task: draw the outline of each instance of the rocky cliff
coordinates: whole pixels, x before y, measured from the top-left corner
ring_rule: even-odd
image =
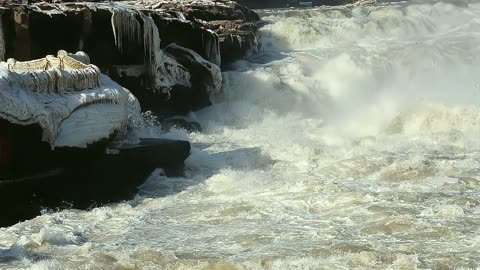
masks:
[[[162,116],[185,113],[210,105],[209,95],[220,90],[221,82],[220,67],[234,60],[256,51],[259,46],[256,23],[259,19],[258,15],[247,8],[232,1],[224,0],[205,1],[192,0],[160,1],[147,0],[140,2],[126,1],[104,2],[77,2],[53,1],[45,2],[31,1],[27,3],[3,3],[0,9],[0,61],[11,57],[20,60],[29,60],[55,54],[58,50],[77,51],[85,51],[90,57],[92,62],[119,84],[129,89],[139,100],[143,110],[152,110]]]

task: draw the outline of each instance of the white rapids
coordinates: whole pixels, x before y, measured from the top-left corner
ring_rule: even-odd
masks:
[[[46,209],[44,215],[0,230],[0,269],[394,269],[474,269],[480,267],[480,19],[480,3],[465,0],[444,2],[420,1],[400,2],[370,7],[322,7],[313,9],[260,11],[266,25],[261,29],[263,48],[260,54],[235,63],[223,75],[223,89],[215,98],[213,106],[191,115],[204,126],[204,133],[188,133],[182,130],[172,130],[167,137],[190,139],[193,145],[192,154],[188,159],[186,177],[166,178],[158,171],[141,187],[135,199],[86,211],[68,210],[57,212]],[[157,126],[136,131],[148,136],[163,136]]]

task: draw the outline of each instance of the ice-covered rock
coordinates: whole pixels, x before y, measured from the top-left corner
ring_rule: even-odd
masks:
[[[216,94],[220,91],[222,80],[222,76],[221,72],[220,67],[210,62],[203,58],[197,53],[194,51],[177,45],[173,43],[165,48],[165,52],[171,55],[179,62],[193,72],[198,78],[191,78],[200,84],[202,84],[206,91],[210,94]]]
[[[68,54],[64,51],[59,51],[57,57],[49,56],[36,60],[22,62],[11,59],[0,63],[0,118],[16,125],[26,125],[37,124],[43,129],[42,139],[53,147],[63,146],[78,147],[85,147],[89,144],[111,136],[116,133],[125,133],[130,121],[139,116],[140,108],[138,101],[128,90],[122,87],[100,72],[97,66],[77,60],[88,61],[88,57],[85,53]]]
[[[221,63],[228,63],[250,54],[258,51],[260,45],[256,23],[260,18],[256,13],[235,1],[225,0],[177,0],[173,1],[161,0],[148,0],[144,2],[149,7],[157,9],[159,8],[169,10],[179,10],[184,13],[186,18],[217,34],[219,38],[219,47],[220,51],[215,53],[221,56]],[[208,59],[218,65],[220,63]]]
[[[124,87],[128,88],[138,98],[143,110],[153,110],[167,116],[199,109],[210,104],[208,94],[218,91],[220,83],[217,67],[237,59],[257,50],[259,45],[258,40],[256,22],[259,18],[257,14],[234,1],[224,0],[194,0],[170,1],[156,0],[99,2],[95,1],[73,2],[54,0],[41,1],[29,0],[29,5],[15,5],[7,3],[0,3],[0,22],[0,57],[13,58],[24,61],[43,57],[63,49],[70,51],[85,51],[90,57],[92,62],[105,74]],[[189,54],[166,53],[165,48],[173,44]],[[194,55],[190,60],[185,61],[185,55]],[[72,55],[73,58],[82,60],[82,56]],[[176,95],[171,91],[180,90]]]

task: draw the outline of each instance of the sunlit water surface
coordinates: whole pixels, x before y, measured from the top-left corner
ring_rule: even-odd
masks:
[[[305,10],[273,10],[259,12],[266,24],[261,30],[263,47],[261,53],[234,64],[224,74],[223,92],[214,99],[214,105],[192,115],[205,129],[203,133],[188,133],[182,130],[172,130],[166,137],[191,140],[193,147],[184,178],[167,178],[157,174],[148,179],[135,199],[87,211],[69,210],[52,213],[0,230],[0,269],[344,269],[464,269],[480,267],[480,3],[469,1],[433,2],[423,1],[366,7],[327,7]],[[163,136],[156,126],[137,132],[151,136]]]

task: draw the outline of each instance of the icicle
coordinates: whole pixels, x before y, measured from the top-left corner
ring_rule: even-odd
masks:
[[[211,47],[211,52],[215,53],[214,54],[213,57],[210,57],[210,61],[220,67],[221,65],[221,60],[220,43],[218,34],[213,31],[209,30],[214,38],[214,42],[211,43],[212,49]]]
[[[220,67],[221,64],[221,60],[220,51],[219,38],[217,34],[213,31],[209,29],[206,29],[207,33],[202,33],[202,42],[205,53],[205,55],[206,59]],[[204,41],[204,35],[207,35],[206,40],[208,41]]]
[[[95,65],[87,65],[73,58],[69,54],[64,51],[59,51],[58,57],[48,56],[41,59],[30,61],[20,62],[10,58],[7,63],[9,70],[17,74],[18,79],[14,82],[22,88],[41,93],[62,93],[66,91],[80,91],[85,89],[98,87],[100,84],[99,80],[100,70]],[[82,55],[86,62],[88,57],[85,53],[80,52],[75,55]]]
[[[164,52],[160,47],[161,40],[159,35],[159,31],[153,19],[148,16],[142,16],[144,23],[144,49],[147,69],[146,67],[147,74],[150,79],[150,88],[154,91],[160,91],[164,93],[168,93],[172,87],[172,86],[177,85],[191,86],[190,79],[190,74],[188,70],[173,58],[166,54]]]
[[[158,29],[154,22],[152,18],[148,16],[142,16],[144,24],[144,51],[146,60],[147,68],[147,73],[150,78],[153,82],[152,88],[157,89],[161,88],[161,82],[156,73],[162,62],[163,56],[164,58],[163,52],[160,48],[161,39],[160,38]]]
[[[115,42],[115,44],[121,53],[123,53],[125,48],[125,44],[132,44],[136,46],[140,45],[142,37],[141,36],[141,27],[140,23],[136,18],[136,12],[128,10],[123,9],[115,8],[112,13],[111,21]]]

